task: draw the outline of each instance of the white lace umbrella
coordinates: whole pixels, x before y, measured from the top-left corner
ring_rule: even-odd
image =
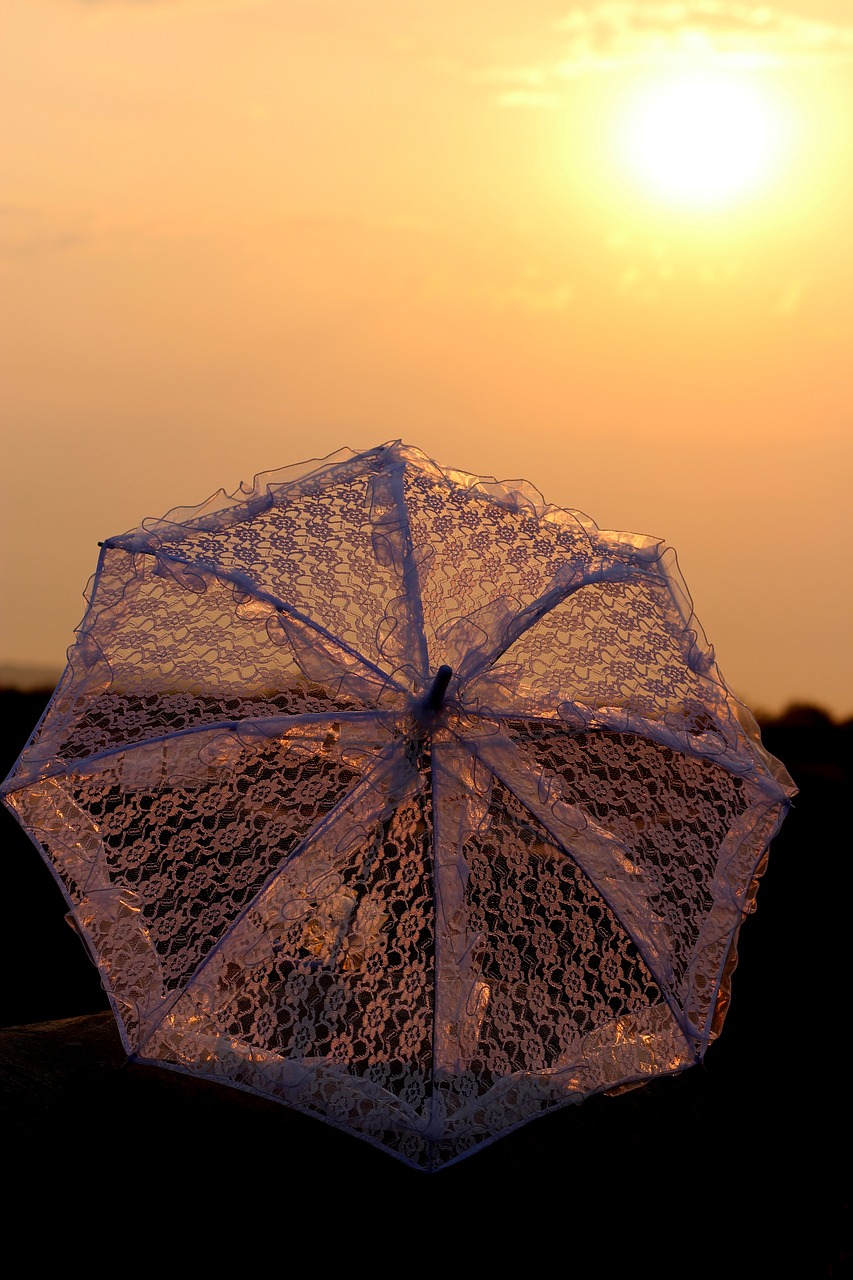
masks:
[[[653,538],[601,532],[585,515],[552,507],[526,482],[500,483],[440,467],[417,450],[397,442],[260,475],[253,484],[105,541],[67,668],[35,733],[3,788],[5,802],[44,851],[102,976],[128,1055],[271,1096],[375,1144],[418,1169],[440,1169],[551,1109],[697,1064],[718,1032],[726,1010],[737,936],[794,787],[782,766],[763,749],[752,717],[729,695],[694,618],[672,554]]]

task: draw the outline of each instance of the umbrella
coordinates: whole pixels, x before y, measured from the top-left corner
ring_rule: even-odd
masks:
[[[444,468],[400,441],[257,475],[255,482],[105,540],[65,671],[40,722],[3,788],[3,797],[50,864],[107,991],[127,1055],[272,1097],[375,1145],[416,1169],[439,1170],[553,1109],[679,1071],[701,1061],[726,1016],[739,929],[753,906],[768,847],[796,791],[782,765],[764,750],[753,717],[727,690],[694,614],[672,552],[656,538],[600,531],[586,515],[547,504],[535,488]]]

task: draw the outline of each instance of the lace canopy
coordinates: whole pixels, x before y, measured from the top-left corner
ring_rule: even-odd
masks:
[[[693,613],[672,552],[652,538],[600,531],[585,515],[549,506],[532,486],[445,470],[414,448],[395,442],[257,476],[254,485],[169,514],[104,543],[75,645],[46,713],[3,787],[4,800],[44,852],[102,977],[128,1055],[270,1096],[375,1144],[416,1169],[438,1170],[549,1110],[697,1064],[722,1026],[739,931],[794,788],[784,768],[763,749],[753,717],[728,693]]]

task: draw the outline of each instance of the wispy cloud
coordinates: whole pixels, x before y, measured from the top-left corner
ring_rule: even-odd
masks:
[[[607,0],[600,4],[575,8],[557,23],[557,52],[541,62],[515,66],[481,68],[474,77],[500,86],[498,100],[505,106],[545,106],[556,102],[567,82],[580,76],[694,61],[735,69],[853,63],[853,24],[823,22],[765,6],[752,6],[708,0],[685,0],[665,3]]]
[[[95,10],[118,9],[134,10],[141,13],[174,10],[220,10],[252,7],[271,3],[273,0],[67,0],[78,7]]]
[[[64,220],[48,215],[44,210],[4,203],[0,208],[0,261],[24,263],[49,255],[64,253],[77,250],[90,244],[93,234],[90,222],[84,215]]]
[[[567,37],[569,55],[559,66],[564,75],[702,54],[730,65],[772,65],[802,62],[850,60],[853,56],[853,27],[823,22],[762,6],[750,6],[707,0],[687,0],[681,3],[627,3],[615,0],[592,7],[575,9],[556,25]]]

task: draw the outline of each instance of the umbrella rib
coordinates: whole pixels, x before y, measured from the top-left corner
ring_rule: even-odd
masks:
[[[440,937],[439,922],[440,903],[438,889],[439,882],[438,859],[438,836],[439,813],[437,791],[436,792],[437,771],[434,766],[433,751],[431,746],[430,794],[432,807],[432,864],[433,892],[432,896],[434,913],[433,930],[434,953],[433,958],[433,989],[432,1020],[430,1038],[430,1060],[434,1072],[436,1063],[439,1001],[439,980],[444,960],[444,948]]]
[[[586,573],[580,581],[575,581],[552,588],[516,615],[496,648],[473,667],[465,672],[465,681],[473,680],[491,666],[511,648],[513,644],[545,615],[576,593],[584,588],[604,582],[617,582],[627,579],[632,567],[621,561],[612,561],[608,567]]]
[[[151,556],[163,562],[206,573],[217,580],[230,583],[255,599],[271,605],[276,612],[285,614],[321,636],[335,647],[357,661],[381,680],[386,686],[391,685],[400,693],[407,693],[406,687],[398,683],[391,674],[383,670],[359,651],[335,635],[321,624],[292,605],[260,587],[246,574],[239,570],[226,570],[206,560],[195,561],[186,557],[165,553],[161,550],[141,548],[130,551],[117,541],[108,540],[103,545],[104,549],[113,548],[132,555],[140,554]]]
[[[649,718],[635,718],[632,713],[623,708],[614,709],[590,708],[584,704],[573,704],[577,706],[583,705],[590,718],[582,724],[567,723],[561,716],[530,714],[524,711],[494,713],[496,717],[506,721],[561,729],[569,735],[575,736],[593,731],[617,734],[631,734],[656,742],[672,751],[683,752],[717,765],[734,776],[747,777],[774,802],[787,801],[790,794],[766,765],[760,751],[745,760],[727,747],[722,753],[717,742],[703,742],[701,735],[690,735],[689,743],[683,741],[683,735]],[[740,740],[747,736],[735,720],[733,726]],[[477,712],[482,719],[489,718],[489,710]]]
[[[255,905],[259,902],[285,870],[306,848],[324,834],[338,819],[342,810],[351,805],[367,790],[375,789],[378,795],[382,778],[393,770],[396,756],[400,757],[401,747],[399,741],[391,744],[353,787],[345,792],[333,806],[307,834],[289,851],[269,874],[257,891],[239,910],[225,931],[200,961],[192,973],[183,980],[180,988],[158,1008],[156,1017],[141,1040],[134,1056],[138,1057],[164,1020],[197,981],[200,975],[210,964]]]
[[[233,733],[242,737],[241,730],[247,726],[256,727],[278,725],[285,721],[289,727],[309,727],[315,724],[370,721],[388,725],[394,724],[400,712],[365,709],[358,711],[337,711],[306,713],[296,716],[270,716],[220,720],[162,733],[152,737],[135,739],[109,747],[86,756],[76,756],[64,762],[58,761],[50,769],[27,776],[17,776],[0,784],[0,794],[10,794],[27,788],[37,781],[64,776],[88,769],[90,765],[119,756],[128,750],[165,745],[206,733]]]
[[[402,576],[402,584],[411,605],[414,637],[419,649],[420,673],[424,677],[429,671],[429,656],[427,648],[423,603],[417,560],[414,550],[410,515],[403,482],[406,463],[402,462],[390,472],[392,489],[404,526],[403,535],[406,549],[404,553]]]
[[[671,989],[671,980],[663,975],[651,956],[646,945],[612,902],[608,893],[601,887],[592,873],[577,857],[547,817],[547,806],[543,805],[541,814],[535,810],[491,757],[491,753],[481,754],[469,739],[459,739],[462,743],[512,794],[519,802],[545,829],[554,840],[560,850],[568,857],[592,886],[630,938],[656,982],[677,1024],[689,1043],[699,1032],[687,1020]],[[589,829],[604,836],[609,844],[614,838],[585,815]],[[508,748],[518,754],[510,743]],[[630,850],[624,849],[625,853],[630,855]]]

